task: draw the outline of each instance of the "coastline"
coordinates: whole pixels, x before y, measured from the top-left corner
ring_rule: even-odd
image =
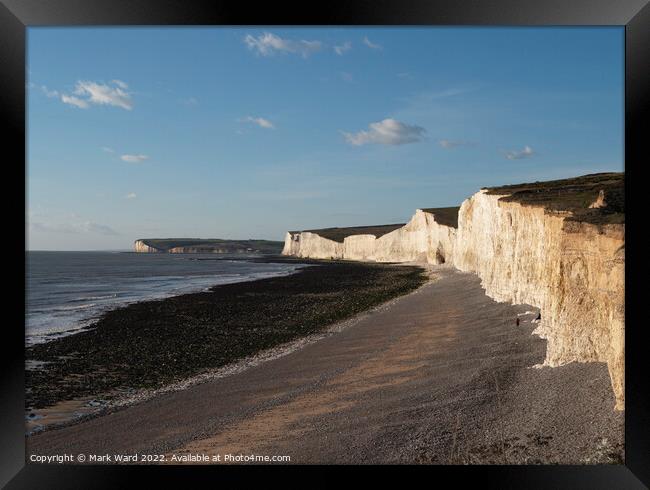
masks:
[[[215,456],[246,454],[291,456],[290,463],[322,463],[526,464],[617,464],[624,460],[623,415],[609,409],[613,395],[604,363],[575,363],[557,368],[532,368],[543,359],[547,342],[534,335],[536,310],[527,305],[500,304],[486,296],[476,275],[441,267],[435,271],[437,277],[416,290],[351,320],[353,326],[260,364],[226,376],[155,397],[80,424],[36,434],[26,440],[28,454],[58,454],[65,450],[89,454],[119,453],[164,455],[163,463],[193,462],[187,457],[196,454]]]
[[[302,263],[304,267],[293,274],[211,287],[208,292],[193,293],[130,304],[105,313],[100,319],[77,334],[26,348],[27,362],[56,363],[57,374],[47,375],[48,370],[28,371],[28,399],[33,406],[26,405],[26,418],[30,434],[61,428],[111,413],[158,396],[222,377],[238,373],[265,362],[282,357],[351,325],[373,312],[386,308],[398,298],[415,290],[427,282],[419,265],[365,264],[342,262],[336,263],[278,257],[259,257],[252,261]],[[188,313],[209,301],[224,303],[237,298],[267,294],[270,289],[290,286],[292,293],[288,291],[278,296],[287,300],[289,294],[318,286],[328,275],[333,276],[323,290],[311,293],[309,308],[318,307],[323,312],[315,318],[303,318],[308,324],[308,328],[263,339],[256,344],[247,339],[249,349],[221,357],[214,366],[199,365],[171,373],[167,372],[156,379],[156,383],[141,383],[135,377],[130,379],[131,386],[117,385],[101,390],[75,385],[52,397],[45,386],[50,386],[67,378],[83,376],[82,381],[88,383],[88,373],[79,372],[78,367],[92,365],[91,354],[97,355],[96,346],[109,350],[116,347],[111,329],[119,329],[132,336],[137,326],[125,327],[125,323],[133,320],[156,324],[158,320],[150,315],[138,318],[132,310],[148,310],[160,313],[168,305],[172,311],[172,316],[161,314],[158,319],[186,320]],[[68,365],[69,359],[60,359],[70,353],[89,352],[85,357],[77,358],[77,369]],[[332,295],[337,296],[345,308],[331,308]],[[305,314],[305,305],[295,305],[292,310],[290,299],[288,313],[296,313],[296,306]],[[178,351],[179,343],[173,340],[166,348]],[[259,316],[252,332],[264,328]],[[106,365],[93,368],[95,372],[106,372]],[[274,313],[281,316],[287,301]],[[187,343],[194,346],[197,338],[190,337]],[[80,347],[94,347],[96,350],[84,351]],[[231,309],[226,308],[224,314],[233,315]],[[175,333],[187,336],[187,330]],[[320,292],[323,297],[319,304],[318,297]],[[151,340],[159,344],[160,337]],[[350,280],[356,283],[356,287],[351,287]],[[167,324],[165,334],[171,333]],[[295,319],[301,324],[299,314]],[[198,335],[205,342],[205,335]],[[76,343],[75,338],[85,340]],[[148,355],[140,349],[144,358]],[[150,365],[152,360],[144,359]]]
[[[29,253],[27,278],[29,293],[27,303],[25,341],[26,346],[48,342],[58,338],[76,334],[100,319],[104,313],[135,303],[206,291],[217,285],[252,281],[269,277],[278,277],[295,273],[305,263],[276,260],[265,260],[271,257],[258,254],[222,254],[214,258],[201,254],[145,254],[133,252],[37,252]],[[91,280],[79,272],[87,266],[91,267]]]

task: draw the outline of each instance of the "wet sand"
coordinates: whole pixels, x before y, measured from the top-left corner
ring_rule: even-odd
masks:
[[[623,457],[623,413],[614,411],[614,398],[605,364],[573,364],[557,368],[531,368],[543,361],[546,341],[531,335],[537,311],[526,305],[515,306],[497,303],[485,296],[477,276],[440,268],[437,280],[379,310],[363,315],[351,326],[291,353],[236,374],[163,395],[131,407],[66,428],[46,432],[26,438],[28,454],[95,453],[128,453],[163,454],[169,463],[173,455],[208,454],[287,455],[293,463],[432,463],[445,464],[618,463]]]

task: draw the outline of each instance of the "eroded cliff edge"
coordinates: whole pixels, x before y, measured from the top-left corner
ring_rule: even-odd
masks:
[[[548,340],[545,366],[558,366],[572,362],[607,362],[618,410],[624,408],[624,293],[625,239],[623,173],[606,173],[554,181],[482,189],[464,202],[457,213],[457,224],[449,219],[449,208],[439,208],[438,217],[434,209],[419,209],[408,223],[402,226],[392,225],[390,231],[375,227],[347,229],[319,230],[287,233],[283,254],[303,257],[396,262],[418,261],[434,264],[444,263],[479,276],[488,295],[498,301],[532,305],[540,308],[542,317],[535,333]]]

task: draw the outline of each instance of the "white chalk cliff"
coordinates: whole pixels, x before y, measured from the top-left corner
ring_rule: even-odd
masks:
[[[147,244],[142,240],[136,240],[134,243],[134,250],[135,252],[144,253],[159,253],[164,251],[159,249],[158,249]]]
[[[387,262],[416,262],[454,265],[458,270],[476,273],[481,279],[487,295],[498,301],[532,305],[540,308],[542,317],[535,332],[548,342],[544,366],[558,366],[572,362],[606,362],[608,367],[618,410],[624,409],[624,224],[595,224],[568,220],[569,212],[550,212],[543,207],[500,200],[504,195],[489,194],[482,190],[463,202],[458,214],[458,229],[436,223],[435,215],[419,209],[406,225],[377,238],[373,235],[354,235],[345,237],[342,243],[324,238],[313,232],[287,233],[282,254],[300,257]],[[592,207],[605,205],[602,192]]]
[[[455,228],[437,223],[434,214],[418,209],[409,222],[402,227],[383,235],[378,238],[369,234],[346,236],[342,243],[322,237],[315,232],[286,233],[282,254],[319,259],[335,259],[386,262],[424,262],[432,264],[442,264],[452,258],[456,232]]]
[[[535,333],[548,340],[545,366],[558,366],[572,362],[607,362],[618,410],[624,407],[624,225],[596,225],[565,220],[569,215],[547,213],[544,208],[500,201],[498,196],[481,191],[462,203],[459,213],[459,226],[453,264],[459,269],[477,273],[488,295],[498,301],[532,305],[540,308],[542,317]]]

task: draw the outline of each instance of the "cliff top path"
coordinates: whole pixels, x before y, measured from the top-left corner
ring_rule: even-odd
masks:
[[[96,453],[140,453],[178,455],[193,453],[226,454],[289,455],[292,463],[431,463],[452,464],[475,463],[621,463],[623,451],[623,413],[612,410],[614,399],[605,363],[573,364],[557,368],[530,368],[544,360],[546,342],[531,335],[537,313],[527,306],[496,303],[485,295],[476,276],[438,267],[437,279],[386,307],[363,315],[353,325],[292,353],[237,374],[164,395],[99,418],[27,438],[28,454]]]

